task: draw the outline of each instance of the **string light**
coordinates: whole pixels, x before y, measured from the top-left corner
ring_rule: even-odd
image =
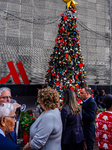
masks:
[[[42,23],[36,22],[35,22],[37,20],[34,19],[35,21],[32,21],[25,19],[23,19],[12,14],[1,9],[0,10],[1,11],[13,17],[22,21],[29,22],[27,23],[32,23],[36,25],[44,24],[47,25],[55,23],[59,20],[59,16],[56,16],[55,19],[54,18],[55,17],[49,17],[41,18],[41,16],[38,16],[38,17],[37,21],[42,20],[40,21],[44,21]],[[78,24],[82,27],[82,28],[91,33],[93,33],[99,35],[105,39],[110,40],[110,37],[106,37],[106,36],[98,32],[94,31],[86,26],[82,21],[80,21],[79,17],[77,23]],[[52,20],[53,18],[55,20],[49,22],[44,23],[45,20],[47,20],[47,21],[51,19]]]

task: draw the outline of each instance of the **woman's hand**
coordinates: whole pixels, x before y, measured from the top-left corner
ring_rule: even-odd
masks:
[[[23,150],[32,150],[30,146],[30,143],[27,143],[23,148]]]

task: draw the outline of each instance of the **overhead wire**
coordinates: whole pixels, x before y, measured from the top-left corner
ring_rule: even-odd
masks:
[[[86,26],[78,17],[77,25],[78,23],[83,29],[87,31],[98,35],[103,37],[104,38],[108,40],[110,40],[110,37],[106,37],[106,36],[98,32],[94,31]],[[0,10],[0,11],[4,12],[4,13],[9,15],[13,17],[22,21],[26,21],[25,22],[36,24],[34,25],[43,24],[38,22],[34,22],[37,20],[34,19],[35,21],[30,21],[31,20],[21,18],[14,15],[1,9]],[[44,24],[47,25],[52,24],[58,21],[59,20],[59,16],[57,16],[56,15],[55,20],[48,22],[43,23]],[[54,17],[49,17],[41,18],[39,15],[38,21],[46,21],[47,19],[47,21],[51,19],[54,19]]]
[[[108,37],[107,37],[100,33],[92,30],[86,26],[83,22],[78,19],[80,21],[76,22],[84,29],[90,32],[98,35],[103,37],[104,38],[108,40],[110,40],[110,36]]]

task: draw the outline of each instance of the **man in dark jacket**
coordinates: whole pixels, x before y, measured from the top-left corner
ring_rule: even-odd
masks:
[[[95,131],[95,127],[94,123],[97,110],[97,105],[93,98],[91,96],[91,91],[90,89],[86,87],[87,88],[82,88],[81,91],[81,98],[83,101],[82,110],[82,114],[83,126],[84,134],[87,146],[87,150],[93,150],[94,143]]]
[[[105,91],[103,90],[102,89],[96,98],[96,102],[98,106],[102,106],[102,103],[103,99],[106,95]]]
[[[15,108],[16,109],[20,107],[22,106],[15,101],[16,100],[11,99],[11,92],[10,88],[6,87],[2,87],[1,89],[0,87],[0,103],[13,103]],[[17,138],[16,140],[16,134],[15,130],[11,132],[6,135],[6,137],[7,137],[16,143],[17,141],[16,142]]]

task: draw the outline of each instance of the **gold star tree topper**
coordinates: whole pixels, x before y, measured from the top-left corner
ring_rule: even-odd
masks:
[[[76,6],[74,5],[79,4],[73,0],[63,0],[67,5],[67,10],[68,10],[70,6],[71,6],[77,10]]]

